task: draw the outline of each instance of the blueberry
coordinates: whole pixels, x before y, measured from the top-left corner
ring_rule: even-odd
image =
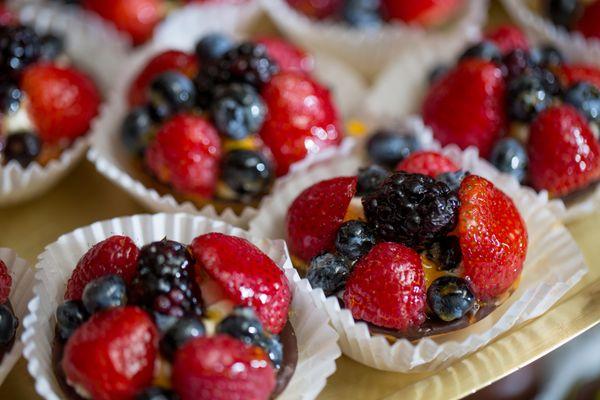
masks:
[[[243,201],[250,201],[258,198],[268,192],[274,177],[273,169],[269,161],[259,152],[248,150],[233,150],[225,155],[222,162],[221,175],[221,179],[228,188],[232,190],[236,198]]]
[[[490,157],[490,162],[499,170],[515,177],[519,182],[523,182],[525,180],[528,162],[527,152],[519,141],[513,138],[503,138],[497,142],[492,150]]]
[[[268,356],[276,370],[280,369],[283,362],[283,347],[277,335],[267,335],[265,334],[258,338],[255,344],[263,349]]]
[[[18,325],[18,320],[10,308],[6,304],[2,304],[0,307],[0,344],[5,345],[9,344],[13,340],[15,336]]]
[[[556,75],[550,70],[546,68],[536,68],[532,72],[541,82],[545,90],[551,95],[556,96],[560,95],[563,89],[560,82]]]
[[[20,104],[23,96],[23,93],[17,84],[9,81],[5,81],[0,83],[0,113],[3,114],[15,113],[20,108]]]
[[[168,359],[172,360],[177,350],[183,346],[187,342],[192,339],[206,335],[206,330],[204,324],[198,318],[186,317],[180,319],[172,326],[167,330],[161,341],[161,351]]]
[[[413,136],[386,129],[383,129],[376,132],[367,142],[367,149],[369,156],[374,163],[391,168],[395,168],[397,164],[405,158],[411,153],[419,149],[419,141]]]
[[[165,110],[170,115],[192,108],[196,100],[196,89],[191,79],[179,72],[173,71],[168,71],[159,75],[152,81],[149,89],[150,93],[151,105],[157,110]]]
[[[482,41],[466,49],[460,57],[460,60],[475,58],[498,63],[502,62],[502,54],[500,50],[493,42],[487,41]]]
[[[152,137],[153,119],[150,111],[148,107],[143,106],[132,109],[125,118],[121,127],[121,138],[127,149],[133,154],[142,155]]]
[[[475,306],[475,297],[469,283],[464,279],[453,276],[444,276],[435,280],[430,286],[427,292],[427,301],[430,308],[442,321],[450,322],[459,319],[466,315]]]
[[[229,37],[220,33],[210,33],[202,38],[196,45],[196,54],[201,62],[213,61],[218,59],[228,51],[234,47],[234,41]]]
[[[221,134],[229,138],[237,140],[242,139],[250,135],[258,132],[262,126],[265,119],[267,109],[262,99],[256,90],[251,86],[247,84],[235,83],[217,88],[211,111],[215,125]]]
[[[259,338],[263,335],[263,327],[252,308],[244,307],[238,307],[231,314],[220,322],[216,329],[217,333],[226,334],[231,336],[248,344],[256,343]]]
[[[428,77],[428,81],[429,83],[433,83],[438,80],[446,74],[449,70],[449,66],[445,65],[440,65],[436,66],[429,72]]]
[[[40,58],[49,61],[54,60],[60,56],[64,51],[64,42],[62,38],[52,34],[47,34],[40,37]]]
[[[125,283],[121,277],[117,275],[106,275],[91,281],[85,286],[82,297],[83,304],[90,314],[106,309],[125,306],[127,302],[126,289]]]
[[[600,122],[600,90],[595,86],[586,82],[577,82],[566,90],[564,97],[564,101],[572,105],[579,110],[581,114],[587,118],[591,122]]]
[[[330,253],[326,253],[315,257],[311,260],[306,277],[313,288],[322,288],[326,296],[333,295],[338,291],[343,289],[350,274],[350,270],[344,258]]]
[[[381,26],[383,22],[380,9],[381,7],[380,0],[347,0],[344,4],[342,12],[342,19],[349,25],[358,28],[377,28]]]
[[[436,177],[436,180],[443,182],[453,191],[458,191],[463,180],[469,173],[466,171],[458,170],[460,171],[442,173]]]
[[[545,9],[546,7],[546,13],[553,23],[568,30],[570,30],[578,17],[582,9],[580,0],[546,0]]]
[[[507,96],[508,108],[508,114],[511,119],[523,122],[531,122],[537,114],[552,104],[552,97],[548,92],[539,77],[532,75],[523,75],[516,78],[509,83]]]
[[[21,133],[10,134],[6,139],[3,150],[5,162],[9,162],[13,160],[17,161],[23,168],[34,162],[41,152],[42,146],[40,138],[36,135],[30,132],[19,132]]]
[[[374,192],[385,179],[390,175],[390,171],[378,165],[373,164],[367,167],[359,169],[357,181],[357,195],[360,196],[366,195]]]
[[[370,227],[365,222],[357,220],[352,220],[346,222],[341,225],[336,235],[335,244],[337,251],[343,256],[352,261],[356,261],[365,254],[370,251],[375,244],[375,236]]]
[[[428,258],[437,263],[440,270],[444,270],[451,271],[457,268],[460,264],[462,260],[462,253],[460,247],[459,239],[455,236],[446,236],[435,242],[427,249],[426,254]]]
[[[62,340],[66,340],[86,321],[89,316],[87,311],[81,301],[67,301],[59,306],[56,313],[57,321],[57,326],[59,334]]]
[[[150,387],[145,389],[141,392],[136,395],[135,400],[175,400],[179,398],[173,391],[159,387]]]
[[[535,47],[531,49],[530,56],[532,63],[544,67],[558,66],[564,63],[564,57],[558,49],[551,45],[544,45],[540,47]]]

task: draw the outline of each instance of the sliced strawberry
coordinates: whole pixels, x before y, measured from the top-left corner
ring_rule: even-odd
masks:
[[[0,259],[0,304],[5,304],[8,300],[10,295],[12,284],[12,278],[8,269],[5,263]]]
[[[95,314],[75,331],[66,344],[61,364],[69,384],[81,388],[95,400],[129,400],[134,398],[137,392],[151,384],[153,377],[154,365],[157,354],[159,336],[156,328],[149,315],[137,307],[126,307],[113,309]]]
[[[288,72],[308,73],[312,71],[314,66],[314,60],[310,55],[298,47],[283,39],[276,37],[268,37],[264,36],[255,40],[255,42],[260,43],[266,46],[269,57],[276,62],[281,71]]]
[[[287,322],[291,296],[289,284],[282,270],[264,253],[245,239],[218,233],[212,233],[196,237],[191,245],[192,252],[197,262],[198,276],[204,272],[217,283],[235,304],[253,307],[264,327],[273,333],[279,333]]]
[[[129,237],[116,235],[108,238],[103,241],[98,243],[85,253],[79,261],[68,282],[65,297],[66,300],[79,300],[86,285],[91,281],[99,277],[111,274],[115,274],[121,276],[127,284],[131,281],[137,272],[137,262],[139,250],[133,241]]]
[[[557,73],[564,87],[568,87],[575,83],[584,81],[594,85],[600,89],[600,69],[590,65],[574,64],[564,65],[560,67]]]
[[[92,119],[98,114],[101,97],[92,80],[84,74],[73,68],[68,67],[64,68],[48,63],[39,63],[31,66],[26,69],[22,77],[21,84],[23,90],[28,96],[30,103],[30,115],[42,139],[47,142],[57,142],[63,140],[73,140],[89,131]]]
[[[485,300],[497,297],[509,290],[520,275],[527,252],[528,238],[526,226],[512,200],[490,182],[485,179],[475,175],[469,175],[462,181],[459,191],[459,197],[461,204],[459,211],[459,221],[457,229],[463,260],[465,277],[471,281],[478,296]]]
[[[585,37],[590,38],[600,38],[600,24],[597,22],[600,21],[600,1],[592,1],[584,8],[583,13],[581,17],[577,22],[575,29],[582,33]]]
[[[477,146],[483,157],[487,157],[505,125],[505,83],[501,69],[493,63],[480,60],[471,59],[461,63],[454,69],[435,82],[430,89],[424,102],[422,111],[425,123],[432,128],[435,138],[445,145],[453,143],[464,149],[469,146]]]
[[[217,132],[213,125],[203,117],[190,114],[179,114],[163,125],[157,134],[155,139],[149,146],[146,151],[144,160],[146,165],[159,181],[171,185],[179,192],[204,198],[210,198],[214,193],[219,176],[219,166],[221,155],[221,142]]]
[[[294,201],[288,209],[285,223],[286,231],[286,241],[292,254],[307,262],[324,251],[333,249],[336,234],[344,219],[351,201],[356,192],[356,177],[341,177],[320,182],[304,190]]]
[[[378,244],[365,256],[357,262],[347,282],[343,298],[346,308],[350,309],[354,318],[366,321],[381,327],[403,330],[421,325],[425,321],[426,298],[425,275],[420,256],[413,250],[398,243],[384,242]]]
[[[441,24],[445,22],[452,17],[463,4],[463,0],[413,0],[409,1],[387,0],[382,0],[382,7],[386,16],[391,19],[400,20],[407,23],[424,26],[431,26]]]
[[[448,172],[455,172],[460,169],[454,162],[445,156],[437,152],[431,151],[419,151],[411,154],[401,162],[399,164],[395,170],[426,175],[434,178],[441,174]]]
[[[298,11],[312,18],[319,19],[323,19],[335,16],[341,9],[344,3],[344,0],[317,0],[319,1],[311,0],[286,0],[289,5]]]
[[[585,187],[600,178],[600,147],[587,123],[577,110],[567,105],[562,105],[549,108],[540,113],[531,125],[528,145],[529,169],[530,180],[533,187],[539,190],[546,189],[552,196],[562,196],[574,191]]]
[[[165,5],[163,0],[83,0],[83,5],[109,21],[119,30],[128,34],[131,38],[134,45],[140,44],[146,41],[152,37],[155,27],[163,17],[165,12]]]
[[[524,32],[516,25],[506,24],[499,26],[492,30],[486,33],[485,38],[495,43],[504,55],[505,55],[516,49],[529,50],[529,42]]]
[[[241,399],[266,400],[270,398],[275,386],[275,372],[268,358],[261,348],[247,345],[227,335],[218,335],[211,337],[203,337],[194,339],[188,342],[177,352],[173,366],[173,388],[182,400],[236,400]]]
[[[308,155],[330,147],[339,145],[343,136],[337,110],[334,105],[328,90],[304,74],[288,72],[282,72],[274,77],[263,89],[262,95],[269,112],[261,130],[260,136],[271,151],[276,161],[276,172],[278,176],[284,175],[292,164],[303,159]]]
[[[189,77],[193,77],[198,72],[198,63],[197,58],[192,54],[176,50],[167,50],[153,57],[138,74],[136,78],[129,87],[128,96],[129,105],[132,107],[139,106],[147,102],[148,98],[147,94],[147,90],[152,80],[163,72],[172,71],[178,71]]]

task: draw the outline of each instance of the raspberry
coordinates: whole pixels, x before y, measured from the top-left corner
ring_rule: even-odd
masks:
[[[525,50],[529,50],[529,43],[527,38],[523,31],[517,26],[508,24],[504,24],[497,27],[491,31],[486,33],[485,38],[495,43],[501,51],[503,55],[505,55],[517,49]]]
[[[411,154],[397,166],[396,170],[411,173],[416,173],[426,175],[434,178],[445,173],[458,171],[459,169],[454,162],[440,153],[429,151],[419,151]]]
[[[0,259],[0,304],[4,304],[8,301],[11,290],[12,282],[12,278],[8,269],[5,263]]]

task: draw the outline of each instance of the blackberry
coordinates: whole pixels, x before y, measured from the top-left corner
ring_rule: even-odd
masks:
[[[503,57],[502,61],[507,70],[507,72],[509,79],[519,76],[532,69],[534,65],[532,61],[528,51],[521,49],[515,49],[507,54]]]
[[[156,322],[160,329],[164,331],[170,328],[181,317],[197,317],[202,315],[202,303],[200,290],[195,280],[194,262],[190,252],[185,245],[171,240],[164,239],[147,245],[141,249],[138,261],[138,274],[134,279],[131,286],[130,297],[131,303],[141,306],[154,315]]]
[[[457,223],[458,217],[459,200],[455,191],[451,190],[446,184],[424,175],[398,172],[391,176],[371,195],[364,197],[362,201],[367,221],[374,227],[376,235],[384,240],[398,242],[414,248],[420,249],[446,235],[453,230]]]
[[[435,242],[427,249],[426,253],[427,257],[438,264],[439,269],[444,270],[451,271],[457,268],[460,264],[462,260],[462,254],[458,237],[454,236],[446,236]]]
[[[0,68],[2,73],[8,75],[13,75],[34,62],[40,57],[41,47],[40,38],[31,28],[24,26],[2,26],[0,29]]]

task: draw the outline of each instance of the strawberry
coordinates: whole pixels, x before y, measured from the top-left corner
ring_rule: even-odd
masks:
[[[0,259],[0,304],[4,304],[8,301],[11,290],[12,282],[12,278],[8,269],[5,263]]]
[[[526,255],[528,240],[526,226],[512,200],[490,182],[483,178],[475,175],[469,175],[462,181],[459,191],[459,198],[461,203],[457,233],[463,258],[464,273],[466,278],[471,281],[478,296],[482,299],[486,300],[494,298],[504,293],[510,288],[520,275]]]
[[[28,97],[30,104],[29,113],[43,141],[54,143],[63,140],[73,140],[85,134],[90,128],[91,121],[98,113],[101,98],[92,80],[81,72],[69,67],[64,68],[48,63],[40,63],[30,66],[25,70],[21,80],[22,89]]]
[[[496,44],[503,54],[505,55],[516,49],[529,50],[529,42],[524,32],[517,26],[509,24],[505,24],[499,26],[492,30],[486,33],[485,38]]]
[[[598,23],[600,19],[600,1],[591,1],[584,9],[581,18],[577,21],[575,29],[582,33],[586,38],[600,38],[600,27]]]
[[[310,73],[313,69],[314,65],[314,61],[311,56],[298,47],[283,39],[275,37],[262,37],[255,40],[256,43],[260,43],[267,47],[267,51],[270,58],[276,62],[281,71],[306,73]]]
[[[312,18],[319,19],[324,19],[335,16],[342,8],[345,0],[317,0],[319,1],[311,0],[287,0],[287,3],[296,10]]]
[[[424,102],[422,111],[424,120],[433,130],[435,138],[445,145],[454,143],[463,149],[471,145],[478,147],[482,156],[487,157],[505,125],[505,92],[506,88],[501,69],[493,63],[480,60],[471,59],[461,63],[454,69],[436,81],[431,87]]]
[[[159,23],[163,16],[165,11],[165,5],[163,0],[83,0],[83,6],[94,12],[114,24],[117,29],[129,35],[134,45],[138,45],[146,41],[151,38],[155,27]]]
[[[460,7],[463,3],[463,0],[413,0],[409,1],[387,0],[382,0],[382,6],[384,14],[391,19],[400,20],[406,23],[423,26],[429,26],[438,25],[447,21]]]
[[[351,201],[356,192],[356,177],[341,177],[320,182],[304,190],[294,201],[288,209],[285,223],[286,231],[286,241],[292,254],[307,262],[324,251],[334,249],[334,243],[337,232],[343,221]]]
[[[288,319],[288,312],[291,300],[291,291],[287,280],[282,270],[264,253],[245,239],[218,233],[210,233],[195,238],[191,245],[192,252],[197,262],[198,276],[204,272],[219,285],[226,295],[237,304],[252,307],[266,329],[277,334],[282,330]]]
[[[78,262],[68,282],[65,297],[66,300],[80,300],[85,287],[90,281],[103,276],[111,274],[115,274],[121,276],[127,284],[132,280],[137,271],[137,262],[139,250],[133,241],[129,237],[114,235],[98,243],[85,253]]]
[[[137,392],[151,384],[153,377],[154,365],[157,354],[159,335],[155,326],[150,317],[141,309],[134,307],[112,309],[95,314],[78,328],[66,343],[61,364],[70,385],[79,387],[87,392],[93,398],[99,400],[126,400],[133,399]]]
[[[173,388],[182,400],[236,400],[241,399],[264,400],[269,399],[275,387],[275,372],[268,358],[261,348],[247,345],[242,342],[227,335],[218,335],[211,337],[200,337],[187,342],[176,354],[173,366]]]
[[[172,71],[177,71],[182,73],[191,78],[196,74],[199,68],[197,58],[192,54],[176,50],[169,50],[158,54],[151,59],[139,73],[136,78],[129,87],[128,96],[129,105],[133,107],[142,105],[148,101],[147,90],[152,80],[163,72]]]
[[[448,172],[454,172],[460,169],[454,162],[445,156],[437,152],[431,151],[419,151],[411,154],[398,164],[396,171],[401,171],[426,175],[434,178],[441,174]]]
[[[568,87],[575,83],[584,81],[594,85],[600,89],[600,69],[590,65],[574,64],[569,65],[562,65],[557,72],[557,74],[561,81],[564,87]]]
[[[145,161],[146,165],[159,181],[173,186],[177,191],[210,199],[214,193],[219,176],[219,166],[221,155],[221,143],[217,132],[213,125],[203,117],[190,114],[180,114],[164,124],[158,132],[155,139],[146,150]]]
[[[276,173],[280,176],[286,174],[291,164],[305,158],[308,154],[317,152],[325,148],[336,146],[341,142],[343,134],[341,128],[337,110],[334,105],[328,90],[304,74],[288,72],[282,72],[275,76],[263,89],[261,94],[268,109],[268,113],[260,133],[261,138],[272,153],[276,162]]]
[[[425,275],[420,256],[413,250],[398,243],[384,242],[378,244],[365,256],[357,262],[346,284],[346,288],[343,297],[346,308],[350,309],[354,318],[366,321],[379,326],[403,331],[409,328],[421,325],[425,321],[426,298]]]
[[[600,147],[587,123],[577,110],[567,105],[562,105],[549,108],[540,113],[531,125],[529,142],[527,147],[529,160],[529,173],[532,186],[538,190],[546,189],[552,196],[563,196],[575,190],[583,188],[600,178]]]

